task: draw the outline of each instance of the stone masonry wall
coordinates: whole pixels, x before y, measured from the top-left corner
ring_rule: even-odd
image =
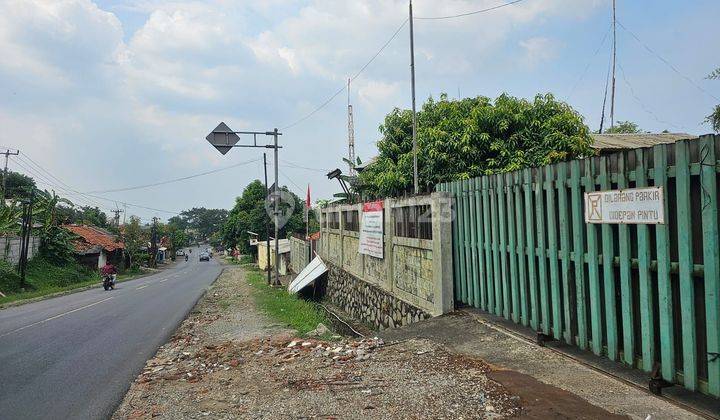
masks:
[[[321,223],[320,256],[330,268],[327,278],[327,295],[330,300],[353,316],[380,328],[388,328],[447,313],[454,308],[453,296],[451,234],[451,203],[449,193],[437,192],[430,195],[397,199],[385,199],[383,203],[383,258],[378,258],[359,253],[359,233],[356,228],[346,229],[346,218],[340,217],[340,224],[331,229],[327,223]],[[396,209],[421,206],[430,209],[432,234],[422,238],[396,235]],[[362,204],[348,204],[319,209],[320,220],[325,221],[332,219],[333,214],[358,210],[362,222]]]
[[[332,264],[328,264],[329,274],[326,290],[326,298],[354,318],[367,323],[378,329],[394,328],[430,318],[430,314],[391,295],[378,287],[359,279],[348,272]]]

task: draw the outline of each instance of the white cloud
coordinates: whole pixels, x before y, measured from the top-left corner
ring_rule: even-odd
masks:
[[[388,39],[407,16],[407,0],[338,1],[334,0],[272,1],[186,0],[137,0],[102,10],[89,0],[6,0],[0,4],[0,48],[5,56],[0,63],[0,85],[14,88],[26,98],[24,103],[0,112],[0,124],[16,127],[29,122],[50,121],[32,133],[33,154],[56,150],[58,142],[68,150],[80,150],[83,156],[48,155],[56,172],[65,166],[71,179],[90,189],[99,189],[97,177],[81,177],[91,171],[124,174],[112,186],[135,183],[148,177],[171,178],[184,169],[228,165],[228,160],[206,144],[203,136],[222,119],[237,129],[268,129],[295,121],[340,88]],[[534,1],[500,9],[486,15],[446,21],[416,21],[416,56],[420,86],[441,86],[445,81],[472,80],[506,47],[518,27],[556,17],[576,19],[593,10],[598,0]],[[393,106],[409,106],[408,34],[406,26],[353,85],[358,148],[365,156],[377,136],[377,124]],[[336,100],[304,124],[287,131],[282,138],[284,155],[320,168],[337,164],[345,148],[346,125],[344,100]],[[475,0],[444,2],[416,1],[416,16],[432,16],[460,13],[494,4]],[[546,60],[552,43],[537,37],[520,42],[529,60]],[[129,13],[141,20],[133,33],[127,35],[113,11]],[[147,205],[181,209],[181,205],[153,203],[156,197],[149,193]],[[246,170],[234,182],[238,184],[257,175]],[[310,182],[321,185],[328,181],[320,174]],[[435,92],[420,87],[418,99]],[[218,187],[217,196],[228,194]],[[138,154],[130,162],[120,160]]]
[[[562,43],[552,39],[544,37],[533,37],[520,41],[518,44],[524,51],[523,61],[530,66],[534,66],[540,63],[551,60],[557,57]]]
[[[357,89],[359,98],[363,106],[370,108],[376,108],[378,104],[384,104],[396,101],[400,93],[400,82],[395,82],[389,83],[371,80],[372,81],[361,81]]]
[[[89,0],[61,0],[55,1],[29,0],[8,0],[0,3],[0,48],[3,52],[3,58],[0,62],[0,68],[14,77],[27,83],[62,88],[104,78],[108,67],[117,63],[118,57],[122,50],[122,27],[120,21],[112,14],[101,10]]]

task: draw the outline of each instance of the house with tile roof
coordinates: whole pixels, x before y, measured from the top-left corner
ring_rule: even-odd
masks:
[[[101,268],[108,262],[117,266],[121,265],[124,255],[124,250],[125,246],[119,237],[104,229],[95,226],[87,225],[69,224],[62,227],[75,235],[75,239],[72,242],[78,262],[93,269]]]

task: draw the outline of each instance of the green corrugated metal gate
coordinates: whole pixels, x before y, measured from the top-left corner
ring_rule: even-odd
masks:
[[[698,140],[685,141],[508,173],[440,184],[436,189],[453,193],[456,215],[453,225],[453,252],[456,300],[528,326],[565,342],[649,372],[659,363],[663,379],[715,396],[720,396],[720,266],[718,220],[718,174],[720,170],[720,136],[705,136]],[[645,186],[664,186],[666,225],[585,224],[583,192],[631,188]]]

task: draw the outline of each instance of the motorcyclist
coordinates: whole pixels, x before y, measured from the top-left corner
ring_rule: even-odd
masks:
[[[189,258],[187,254],[185,256],[185,261],[187,262]]]
[[[116,278],[117,274],[117,270],[116,267],[109,262],[108,262],[101,268],[101,273],[103,277],[107,276],[111,276],[112,278],[112,282],[114,285]]]

